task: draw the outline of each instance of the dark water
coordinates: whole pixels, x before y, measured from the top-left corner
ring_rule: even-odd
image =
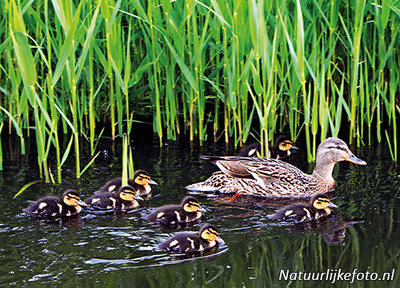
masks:
[[[102,154],[80,180],[74,179],[74,162],[68,163],[63,172],[63,183],[59,185],[39,183],[32,186],[16,199],[11,199],[23,185],[38,178],[35,156],[18,156],[12,149],[17,144],[5,145],[6,159],[5,170],[0,173],[0,286],[63,287],[284,287],[385,287],[399,287],[400,278],[400,186],[399,167],[390,161],[389,154],[383,145],[360,149],[352,148],[355,154],[368,162],[368,166],[357,166],[347,163],[340,163],[336,166],[334,177],[338,182],[334,203],[340,207],[333,215],[318,225],[309,224],[301,226],[285,225],[269,220],[266,215],[274,211],[259,200],[238,198],[236,203],[224,203],[223,199],[205,195],[197,195],[206,211],[207,221],[220,228],[220,235],[228,244],[215,254],[185,259],[159,251],[156,247],[161,241],[174,234],[177,230],[165,230],[142,219],[155,207],[168,203],[179,203],[187,193],[183,186],[206,179],[217,168],[198,159],[203,154],[220,155],[233,153],[215,145],[199,147],[177,142],[158,147],[157,140],[150,137],[135,137],[141,139],[134,143],[135,169],[146,169],[159,184],[153,191],[155,197],[142,208],[123,216],[82,214],[80,218],[66,223],[50,223],[36,220],[26,216],[20,211],[27,206],[27,202],[48,194],[59,195],[65,188],[77,188],[85,199],[105,182],[121,173],[120,157],[105,140],[101,145]],[[378,273],[378,277],[387,272],[394,276],[393,281],[338,281],[333,285],[332,273],[328,280],[318,281],[285,280],[279,278],[282,272],[327,272],[328,269],[344,273],[363,272]],[[302,170],[310,172],[313,168],[305,163],[305,154],[299,154],[296,163]],[[200,225],[195,225],[187,230],[198,230]],[[89,161],[87,157],[82,160],[83,165]],[[121,151],[118,144],[115,151]]]

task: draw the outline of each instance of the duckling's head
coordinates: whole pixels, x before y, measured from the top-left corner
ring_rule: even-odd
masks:
[[[298,150],[298,148],[297,147],[293,145],[293,143],[289,137],[285,135],[282,135],[277,138],[275,142],[275,147],[276,147],[281,151],[286,152],[284,151],[288,151],[291,149]]]
[[[158,185],[155,181],[151,179],[150,175],[147,171],[141,170],[139,170],[135,172],[134,177],[134,182],[139,185],[142,186],[146,186],[150,184],[157,185]]]
[[[120,188],[119,193],[119,197],[123,200],[132,202],[133,201],[136,199],[139,200],[143,200],[143,198],[138,195],[139,191],[130,186],[124,186]]]
[[[209,224],[204,224],[200,230],[200,232],[199,233],[201,238],[206,241],[209,242],[218,241],[216,242],[224,243],[224,241],[219,237],[219,233],[217,229],[213,225]]]
[[[74,190],[70,189],[64,192],[62,198],[63,201],[66,205],[75,207],[79,205],[80,206],[87,206],[87,204],[80,200],[80,193]]]
[[[328,209],[329,211],[328,213],[330,213],[330,210],[329,208],[337,208],[337,207],[334,203],[330,202],[330,200],[325,194],[321,193],[320,194],[316,194],[316,195],[312,197],[311,202],[313,207],[319,210],[324,210]]]
[[[351,152],[346,143],[342,140],[334,137],[330,137],[323,141],[319,146],[317,152],[316,162],[332,163],[336,163],[342,161],[348,161],[358,165],[367,165],[366,162],[358,158]]]
[[[182,202],[182,207],[186,212],[191,213],[198,211],[200,207],[200,203],[199,202],[195,197],[189,196],[187,197],[185,197]]]

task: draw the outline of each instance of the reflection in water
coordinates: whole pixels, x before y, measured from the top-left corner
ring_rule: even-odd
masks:
[[[317,220],[302,223],[298,223],[293,225],[283,226],[285,230],[295,233],[315,232],[321,235],[326,243],[330,245],[340,245],[344,240],[346,233],[346,228],[351,225],[365,222],[361,219],[343,220],[341,216],[337,214],[332,214],[328,216]]]
[[[44,215],[34,214],[36,213],[23,212],[26,214],[30,216],[30,218],[34,219],[38,222],[43,224],[47,224],[61,226],[76,228],[81,228],[84,224],[84,223],[81,218],[80,215],[75,215],[67,217],[51,217]]]
[[[62,283],[64,287],[184,287],[310,287],[317,284],[296,281],[290,283],[279,279],[281,268],[292,271],[323,272],[327,269],[340,269],[351,272],[355,269],[380,273],[396,271],[395,282],[370,282],[360,281],[351,285],[355,287],[399,287],[400,273],[400,188],[399,167],[391,162],[385,150],[377,150],[373,147],[357,150],[352,147],[356,154],[370,164],[362,169],[342,162],[335,166],[334,177],[337,183],[334,202],[340,207],[335,214],[314,224],[286,225],[268,219],[267,215],[290,203],[267,203],[263,200],[239,196],[233,201],[213,195],[200,194],[196,196],[205,210],[204,215],[207,221],[220,229],[220,234],[227,244],[214,254],[181,259],[181,255],[171,255],[157,249],[157,245],[179,231],[198,231],[202,223],[197,223],[184,227],[162,227],[142,219],[156,207],[169,203],[175,203],[187,195],[183,187],[189,184],[205,180],[216,168],[200,160],[199,155],[217,155],[232,154],[237,151],[226,151],[219,145],[200,147],[178,142],[159,147],[156,140],[152,146],[152,138],[143,137],[143,143],[135,143],[133,152],[135,168],[148,170],[159,185],[153,189],[158,196],[140,204],[140,208],[124,215],[95,215],[84,213],[70,224],[62,221],[54,223],[33,219],[21,213],[28,199],[35,199],[44,195],[57,195],[59,191],[74,188],[86,198],[110,179],[121,175],[120,156],[103,143],[99,143],[100,151],[107,150],[109,155],[98,159],[83,175],[81,180],[75,180],[74,162],[65,165],[63,183],[56,185],[40,183],[32,186],[15,199],[11,199],[19,189],[27,183],[36,180],[36,159],[27,155],[5,165],[0,177],[0,286],[35,286],[53,287],[55,283]],[[324,282],[317,285],[325,287],[344,287],[350,284],[344,281],[332,286]],[[90,162],[90,149],[81,149],[89,154],[81,162]],[[303,163],[296,163],[303,172],[309,167]],[[117,143],[116,152],[121,150]]]
[[[171,223],[156,222],[156,223],[162,231],[175,230],[179,231],[180,230],[188,230],[186,229],[192,230],[194,226],[202,222],[200,219],[197,220],[189,222],[186,223],[186,222],[170,224]]]

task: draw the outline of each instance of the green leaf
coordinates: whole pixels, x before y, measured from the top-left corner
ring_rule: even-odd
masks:
[[[80,15],[81,7],[84,1],[81,1],[75,13],[75,15],[73,19],[72,24],[68,31],[66,38],[63,44],[53,77],[52,81],[52,85],[55,86],[60,78],[65,66],[67,62],[67,60],[74,48],[75,38],[76,34],[75,33],[80,19]]]
[[[41,182],[44,182],[41,180],[37,180],[30,182],[24,185],[13,197],[13,199],[14,199],[21,194],[28,188],[34,184]]]

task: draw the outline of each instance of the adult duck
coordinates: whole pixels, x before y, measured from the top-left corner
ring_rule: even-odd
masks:
[[[279,160],[267,158],[228,156],[223,157],[215,156],[203,156],[202,159],[207,160],[217,165],[221,171],[215,173],[205,181],[186,186],[188,190],[225,193],[235,193],[253,195],[265,197],[309,197],[316,194],[327,192],[335,188],[335,182],[332,176],[333,169],[336,163],[342,161],[348,161],[358,165],[366,165],[367,163],[354,155],[343,140],[332,137],[323,141],[319,146],[317,150],[316,165],[312,174],[306,174],[296,167],[288,163]]]

